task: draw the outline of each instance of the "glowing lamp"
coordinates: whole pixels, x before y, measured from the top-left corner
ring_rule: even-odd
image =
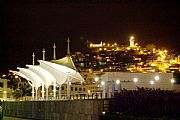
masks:
[[[88,90],[88,93],[90,93],[90,90]]]
[[[102,80],[101,85],[104,85],[106,83],[103,81]]]
[[[130,39],[134,39],[134,36],[131,36]]]
[[[102,113],[104,116],[106,112],[104,111]]]
[[[175,83],[175,80],[173,79],[171,79],[171,83]]]
[[[17,79],[18,77],[16,74],[15,78]]]
[[[150,81],[150,84],[153,85],[154,83],[154,81]]]
[[[119,84],[120,82],[120,80],[116,80],[116,84]]]
[[[159,76],[155,76],[154,80],[155,79],[157,81],[160,79]]]
[[[135,78],[133,80],[135,83],[139,81],[137,80],[139,79]]]
[[[98,77],[95,77],[95,78],[96,83],[99,79]]]

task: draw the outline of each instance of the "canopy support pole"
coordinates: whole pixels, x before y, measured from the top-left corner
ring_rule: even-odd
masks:
[[[32,100],[34,100],[34,84],[32,87]]]
[[[53,93],[54,91],[53,96],[55,100],[56,98],[56,82],[54,80],[53,89]]]
[[[70,83],[69,73],[68,73],[67,86],[67,99],[70,99],[70,89],[71,81]]]
[[[42,98],[44,101],[44,91],[45,93],[44,88],[44,84],[42,84]]]
[[[35,100],[39,100],[37,98],[38,94],[37,90],[38,92],[38,87],[35,88],[36,92]]]
[[[48,87],[46,87],[46,100],[48,100]]]
[[[59,84],[59,101],[61,98],[61,84]]]

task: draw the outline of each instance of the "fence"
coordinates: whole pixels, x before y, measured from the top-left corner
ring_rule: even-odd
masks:
[[[101,99],[94,99],[92,100],[75,100],[55,101],[31,101],[11,102],[3,102],[3,110],[4,116],[18,117],[23,118],[29,119],[44,120],[99,120],[99,116],[101,115],[104,109],[104,104],[106,100]]]

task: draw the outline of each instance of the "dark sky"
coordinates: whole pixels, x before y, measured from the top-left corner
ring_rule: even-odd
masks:
[[[57,46],[57,57],[60,58],[66,54],[66,40],[69,35],[71,42],[71,51],[81,51],[85,46],[85,41],[88,40],[97,43],[101,41],[110,42],[114,41],[120,44],[123,43],[128,43],[128,38],[131,34],[135,36],[140,45],[144,46],[150,43],[154,44],[159,48],[165,47],[170,50],[176,48],[180,48],[180,12],[179,8],[180,4],[175,2],[130,2],[130,0],[127,2],[123,2],[113,3],[115,2],[104,3],[72,2],[44,2],[40,1],[36,2],[8,2],[1,4],[1,9],[3,12],[1,16],[1,41],[0,72],[8,71],[10,69],[15,70],[17,66],[23,67],[27,64],[32,64],[32,52],[36,53],[36,59],[42,59],[42,49],[46,48],[46,57],[48,60],[52,59],[52,46],[55,42]],[[80,40],[80,36],[84,38],[84,40]]]

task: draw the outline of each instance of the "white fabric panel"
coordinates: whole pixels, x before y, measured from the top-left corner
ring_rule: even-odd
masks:
[[[72,69],[65,66],[59,64],[53,63],[47,61],[39,60],[39,62],[43,63],[59,71],[63,72],[63,73],[68,75],[73,78],[75,78],[71,80],[75,80],[70,82],[72,82],[76,81],[83,82],[84,80],[80,74],[76,71]]]
[[[68,76],[69,75],[65,74],[62,72],[58,70],[57,70],[49,65],[45,64],[43,61],[39,60],[40,64],[40,68],[41,67],[45,69],[50,73],[53,75],[57,82],[57,83],[61,85],[62,84],[67,80]]]
[[[21,73],[17,71],[13,71],[11,70],[9,71],[27,80],[30,80],[28,77]]]
[[[11,71],[9,72],[12,72],[17,75],[27,80],[29,84],[33,87],[34,86],[32,80],[30,79],[25,75],[20,72],[16,71],[9,70]]]
[[[46,70],[39,66],[27,65],[25,66],[30,67],[28,69],[32,71],[37,74],[37,75],[41,77],[41,78],[44,82],[45,86],[48,87],[53,84],[54,80],[55,82],[56,80],[52,75],[51,73],[50,73]]]
[[[28,77],[32,82],[36,88],[40,87],[43,82],[44,84],[44,82],[37,74],[26,68],[16,68],[19,69],[20,73],[21,73]]]

